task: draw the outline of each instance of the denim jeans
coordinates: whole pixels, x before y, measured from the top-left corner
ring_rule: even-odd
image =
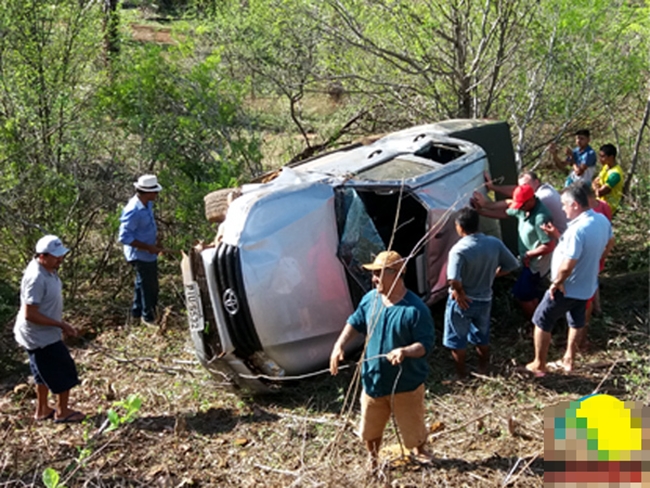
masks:
[[[135,288],[132,308],[131,313],[134,318],[138,318],[142,317],[146,322],[154,322],[156,318],[156,311],[159,287],[158,282],[157,261],[145,261],[137,260],[131,262],[136,273],[135,282]]]

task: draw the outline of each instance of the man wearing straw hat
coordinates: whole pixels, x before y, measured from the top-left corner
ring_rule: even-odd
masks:
[[[126,260],[133,266],[136,273],[134,297],[131,312],[132,318],[141,320],[144,325],[155,326],[159,286],[158,282],[157,261],[158,256],[164,249],[158,245],[156,223],[153,212],[153,204],[162,188],[155,175],[142,175],[134,185],[136,192],[124,208],[120,217],[119,242],[124,245],[124,252]]]
[[[393,412],[404,444],[418,460],[427,461],[431,458],[425,447],[428,432],[424,420],[424,382],[428,374],[428,363],[426,358],[433,345],[435,332],[432,318],[429,309],[417,295],[407,289],[404,283],[405,261],[396,251],[385,251],[378,254],[374,262],[362,266],[372,272],[372,281],[375,287],[363,297],[357,309],[349,318],[331,353],[330,370],[333,375],[337,375],[339,362],[344,359],[344,346],[360,334],[367,336],[361,376],[363,391],[361,400],[362,412],[360,434],[366,445],[373,469],[377,467],[378,454],[385,426]]]

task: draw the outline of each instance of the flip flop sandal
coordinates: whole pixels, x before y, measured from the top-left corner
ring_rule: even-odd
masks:
[[[568,369],[565,363],[561,360],[559,360],[546,364],[548,368],[557,371],[562,371],[568,373],[572,372],[572,369]],[[575,369],[575,366],[572,368]]]
[[[518,371],[518,372],[528,376],[528,377],[541,378],[545,377],[547,373],[546,372],[538,371],[532,371],[528,369],[524,366],[521,366],[515,369]]]
[[[79,423],[86,419],[86,415],[81,412],[77,411],[74,411],[70,413],[70,414],[63,418],[57,419],[54,420],[55,423]]]
[[[48,415],[39,418],[35,418],[35,420],[40,422],[53,419],[55,414],[55,410],[53,408]]]

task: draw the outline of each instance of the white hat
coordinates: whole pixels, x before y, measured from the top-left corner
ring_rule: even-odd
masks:
[[[69,252],[68,248],[64,247],[62,242],[57,236],[53,235],[47,235],[38,240],[36,245],[35,252],[38,254],[48,254],[52,255],[56,257],[60,257],[64,255]]]
[[[156,175],[151,175],[147,174],[139,177],[138,181],[134,183],[135,189],[146,192],[160,192],[163,188],[158,183]]]

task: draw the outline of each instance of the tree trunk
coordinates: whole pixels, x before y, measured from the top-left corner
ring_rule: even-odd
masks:
[[[638,161],[640,148],[645,127],[648,125],[648,121],[650,117],[650,96],[649,94],[641,125],[638,132],[630,167],[628,172],[624,186],[623,193],[626,197],[628,195],[632,179],[635,173]]]
[[[104,0],[103,5],[104,19],[103,17],[104,40],[104,45],[105,63],[110,68],[113,59],[118,55],[120,50],[119,41],[119,15],[117,10],[118,4],[118,0]]]

